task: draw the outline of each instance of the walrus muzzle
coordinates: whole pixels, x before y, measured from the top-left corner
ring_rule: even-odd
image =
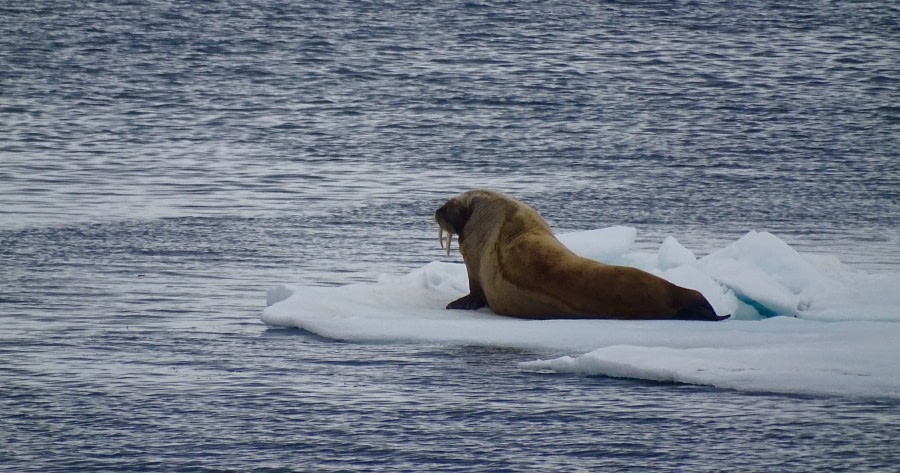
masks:
[[[442,249],[445,249],[448,257],[450,253],[452,237],[454,234],[458,235],[459,244],[463,243],[463,231],[470,212],[463,208],[462,204],[455,198],[451,198],[441,207],[434,212],[434,218],[439,227],[439,241]],[[446,245],[444,238],[445,231],[446,233]]]

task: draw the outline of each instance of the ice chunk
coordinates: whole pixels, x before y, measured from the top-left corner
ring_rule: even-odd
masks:
[[[751,231],[737,241],[720,250],[713,252],[700,260],[700,264],[721,273],[714,267],[721,262],[736,262],[743,266],[758,269],[760,274],[765,274],[793,294],[799,294],[803,289],[822,280],[822,273],[818,270],[805,258],[783,241],[770,233]],[[733,266],[729,269],[733,270],[737,268]]]
[[[659,250],[659,267],[662,271],[684,265],[690,265],[696,263],[696,257],[693,252],[684,247],[672,236],[667,236],[664,240]]]
[[[633,228],[619,227],[559,236],[577,254],[607,262],[630,262],[679,285],[700,290],[719,314],[732,313],[734,318],[757,319],[760,315],[789,314],[798,318],[776,317],[760,320],[734,320],[723,322],[580,320],[528,321],[494,315],[490,310],[466,311],[444,310],[445,304],[469,292],[465,265],[434,262],[400,276],[383,276],[375,283],[355,284],[339,287],[279,286],[271,290],[261,318],[268,325],[302,328],[328,338],[358,342],[397,342],[488,345],[568,353],[578,355],[523,363],[521,369],[603,375],[702,384],[747,390],[900,397],[900,365],[895,361],[900,333],[900,273],[868,274],[852,270],[831,257],[804,257],[772,234],[751,232],[735,242],[696,261],[674,238],[665,240],[658,254],[629,252],[636,236]]]
[[[269,306],[284,300],[290,297],[294,293],[294,289],[284,285],[279,285],[269,289],[267,292],[267,301],[266,305]]]
[[[900,397],[900,364],[895,363],[896,347],[900,345],[900,328],[895,323],[881,324],[871,322],[826,324],[803,321],[787,324],[783,316],[760,322],[737,322],[728,325],[734,329],[721,335],[727,346],[720,343],[711,344],[691,333],[679,333],[681,346],[657,346],[653,344],[606,346],[580,356],[519,363],[519,368],[528,371],[547,371],[708,385],[739,390],[888,397]]]
[[[785,315],[798,316],[810,303],[801,295],[803,291],[824,281],[825,276],[806,259],[783,241],[768,232],[759,232],[751,231],[739,240],[720,250],[711,253],[698,262],[699,268],[733,291],[741,301],[753,307],[764,316]]]
[[[636,229],[632,227],[616,226],[607,228],[556,235],[563,244],[578,255],[608,264],[627,252],[633,247],[636,236]]]

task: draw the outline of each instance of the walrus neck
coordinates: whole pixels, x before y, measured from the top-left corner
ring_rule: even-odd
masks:
[[[481,254],[486,241],[494,241],[502,231],[503,223],[509,220],[512,215],[516,213],[520,204],[502,195],[480,191],[473,191],[460,199],[469,212],[464,226],[460,230],[458,239],[461,252],[467,249],[469,254]],[[462,247],[465,241],[465,248]]]
[[[487,213],[475,211],[471,216],[462,230],[459,237],[460,245],[464,240],[480,246],[480,242],[484,242],[493,233],[499,231],[496,225],[493,225],[489,222],[495,217]]]

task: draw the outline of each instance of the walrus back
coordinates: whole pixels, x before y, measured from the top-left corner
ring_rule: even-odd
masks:
[[[530,236],[518,239],[504,251],[498,253],[502,278],[508,281],[507,290],[501,291],[502,297],[488,297],[489,306],[498,313],[529,318],[602,318],[720,320],[706,299],[697,291],[680,287],[656,276],[636,268],[608,265],[575,255],[550,234]],[[506,271],[503,259],[516,258],[515,271]]]

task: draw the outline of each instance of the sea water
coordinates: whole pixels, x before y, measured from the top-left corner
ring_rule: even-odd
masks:
[[[667,235],[702,258],[735,242],[749,231],[768,232],[819,264],[837,259],[854,271],[892,275],[900,271],[900,112],[897,107],[900,10],[892,2],[822,2],[780,6],[762,2],[290,2],[35,2],[0,6],[0,456],[0,468],[9,471],[259,470],[516,471],[891,471],[897,468],[900,406],[895,395],[758,390],[525,369],[534,359],[602,361],[586,347],[480,343],[387,339],[374,342],[268,326],[261,321],[268,289],[282,285],[329,289],[401,278],[436,260],[461,262],[440,252],[431,213],[449,196],[477,186],[502,190],[536,207],[559,233],[623,225],[638,229],[634,250],[656,252]],[[663,328],[642,326],[659,338]]]

